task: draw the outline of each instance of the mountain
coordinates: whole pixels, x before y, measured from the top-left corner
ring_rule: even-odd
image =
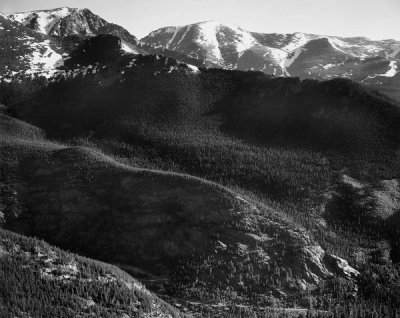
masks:
[[[46,35],[64,37],[73,35],[88,36],[93,36],[101,34],[112,34],[120,37],[127,51],[136,51],[136,46],[138,42],[135,36],[131,35],[127,30],[120,26],[108,22],[97,15],[93,14],[89,9],[82,9],[63,7],[61,8],[46,10],[41,10],[30,12],[9,14],[8,18],[21,24],[33,30]]]
[[[9,105],[1,126],[0,177],[7,186],[3,196],[4,228],[27,235],[34,235],[60,247],[97,259],[118,265],[166,300],[207,316],[237,317],[257,315],[264,317],[295,312],[292,316],[345,315],[349,312],[372,313],[378,308],[392,315],[399,307],[399,254],[398,235],[400,109],[390,99],[348,79],[321,81],[269,76],[261,72],[230,71],[221,69],[194,69],[173,59],[160,56],[123,54],[118,45],[118,38],[108,34],[88,39],[71,54],[65,70],[66,76],[58,78],[26,98]],[[331,50],[330,43],[315,43]]]
[[[397,74],[398,58],[400,47],[400,41],[390,40],[374,41],[361,37],[348,38],[301,33],[287,34],[266,34],[246,31],[236,26],[228,26],[213,22],[202,22],[180,27],[165,27],[152,32],[141,40],[144,43],[153,46],[160,46],[204,61],[227,69],[250,70],[262,71],[277,76],[298,76],[302,78],[323,79],[328,79],[336,77],[344,77],[368,84],[371,77],[387,77],[378,87],[385,88],[392,77]],[[378,65],[369,59],[380,58],[383,62]]]

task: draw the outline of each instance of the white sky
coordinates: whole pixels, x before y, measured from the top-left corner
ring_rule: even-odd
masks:
[[[385,39],[392,38],[400,40],[400,0],[0,0],[0,12],[7,13],[54,8],[64,6],[83,8],[87,8],[109,21],[123,26],[140,39],[151,31],[164,26],[183,25],[203,21],[217,21],[223,23],[237,25],[246,30],[267,33],[284,33],[303,32],[330,35],[349,36],[364,36],[374,39]]]

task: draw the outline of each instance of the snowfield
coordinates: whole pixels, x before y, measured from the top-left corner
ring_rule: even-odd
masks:
[[[217,38],[218,29],[220,26],[220,24],[213,22],[206,22],[198,24],[199,32],[198,36],[196,40],[201,47],[206,50],[207,54],[207,59],[213,62],[221,62],[223,61]]]

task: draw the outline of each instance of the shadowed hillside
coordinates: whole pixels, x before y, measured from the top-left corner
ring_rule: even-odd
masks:
[[[281,219],[277,213],[262,205],[258,206],[235,193],[215,184],[188,176],[125,166],[96,151],[81,147],[66,147],[38,142],[32,152],[21,151],[13,133],[2,141],[2,152],[10,166],[2,165],[2,169],[7,169],[5,174],[18,176],[3,185],[3,190],[6,195],[4,223],[7,228],[24,234],[35,235],[67,249],[123,266],[139,268],[152,275],[165,278],[164,287],[170,295],[189,298],[199,297],[203,301],[211,301],[214,297],[229,302],[244,302],[248,300],[267,306],[275,297],[286,303],[298,302],[306,304],[306,294],[298,293],[306,288],[317,289],[321,280],[332,281],[338,276],[346,280],[350,289],[357,274],[350,274],[343,267],[333,265],[339,262],[335,257],[325,253],[303,230],[288,222]],[[26,134],[17,139],[21,141],[33,137]],[[13,125],[19,129],[20,123]],[[278,277],[285,277],[284,282]]]

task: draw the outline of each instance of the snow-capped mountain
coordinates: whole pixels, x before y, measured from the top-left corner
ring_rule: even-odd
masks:
[[[10,81],[16,78],[38,75],[48,77],[52,77],[59,66],[63,66],[63,59],[80,44],[86,39],[101,34],[110,34],[118,36],[121,40],[121,45],[123,50],[130,53],[144,53],[138,47],[138,39],[120,26],[110,23],[96,15],[87,9],[64,8],[12,14],[0,14],[0,80]]]
[[[121,38],[125,51],[137,52],[137,39],[125,29],[118,25],[110,23],[93,13],[88,9],[82,9],[63,7],[55,9],[20,13],[9,14],[8,18],[21,24],[33,30],[46,35],[53,36],[64,37],[73,35],[84,36],[93,36],[101,34],[112,34]]]
[[[365,58],[378,56],[393,59],[400,54],[400,41],[391,40],[375,41],[360,37],[354,38],[347,38],[301,33],[287,34],[267,34],[245,31],[239,27],[222,25],[216,22],[202,22],[184,26],[162,28],[152,32],[140,41],[155,46],[161,46],[191,56],[215,63],[227,68],[240,68],[242,55],[251,50],[255,56],[260,56],[260,52],[264,52],[263,57],[266,62],[284,68],[290,67],[296,60],[305,51],[312,50],[312,55],[326,56],[331,59],[333,55],[337,55],[338,59],[349,58],[365,59]]]
[[[277,76],[298,76],[302,78],[328,79],[335,77],[345,77],[366,83],[372,78],[383,77],[390,78],[398,73],[397,67],[400,56],[400,41],[390,40],[375,41],[362,37],[347,38],[303,33],[283,34],[268,34],[245,31],[239,27],[225,25],[215,22],[199,22],[191,25],[161,28],[152,32],[141,40],[145,44],[153,46],[160,46],[196,58],[203,60],[207,63],[229,69],[250,70],[262,71]]]

